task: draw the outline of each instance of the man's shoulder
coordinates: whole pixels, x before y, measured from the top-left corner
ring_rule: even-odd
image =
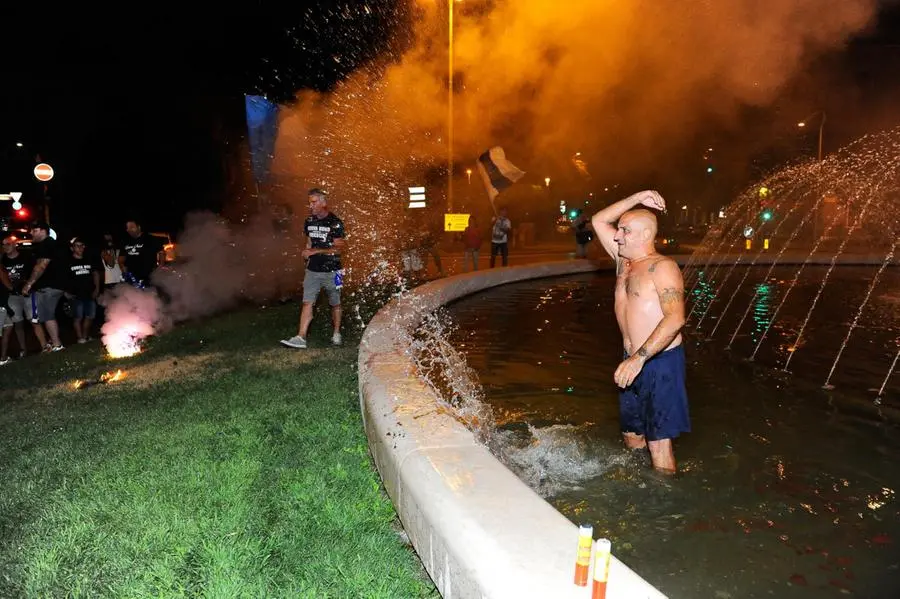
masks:
[[[672,257],[660,255],[650,260],[646,271],[651,275],[661,275],[669,277],[674,276],[681,276],[681,271],[679,265]]]

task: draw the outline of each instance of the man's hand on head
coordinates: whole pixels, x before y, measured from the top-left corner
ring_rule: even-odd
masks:
[[[639,203],[646,207],[662,211],[666,211],[666,204],[664,198],[656,190],[648,190],[639,193]]]

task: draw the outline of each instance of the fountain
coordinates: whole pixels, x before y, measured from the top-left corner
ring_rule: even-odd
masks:
[[[891,481],[900,475],[892,457],[899,451],[896,366],[900,358],[900,274],[897,270],[898,218],[896,211],[900,131],[865,137],[822,162],[794,164],[738,195],[692,257],[680,257],[689,294],[688,343],[690,396],[697,430],[678,442],[681,476],[659,481],[638,457],[623,453],[618,439],[615,391],[609,379],[621,355],[611,307],[612,273],[557,276],[591,270],[590,266],[516,269],[468,275],[426,286],[404,333],[395,336],[406,359],[400,360],[367,331],[368,347],[361,354],[361,384],[371,441],[383,476],[409,518],[422,527],[411,534],[440,553],[428,571],[444,563],[461,569],[445,541],[455,533],[427,527],[425,494],[402,486],[414,476],[430,477],[433,468],[468,508],[459,508],[463,527],[505,535],[491,526],[500,515],[484,505],[480,485],[489,486],[492,504],[537,506],[483,458],[485,446],[530,487],[573,522],[595,522],[594,532],[613,539],[613,551],[670,596],[737,596],[747,586],[778,595],[788,586],[805,598],[838,589],[865,594],[896,591],[884,548],[900,531]],[[375,435],[385,436],[404,457],[393,464]],[[566,534],[542,513],[540,524],[556,542]],[[424,376],[416,394],[399,384],[412,371]],[[397,381],[383,388],[393,396],[372,402],[383,379]],[[435,460],[447,451],[464,471]],[[429,467],[409,465],[413,455],[431,461]],[[530,581],[553,581],[552,567]],[[465,443],[454,426],[464,424],[471,431]],[[376,356],[392,356],[383,367],[372,366]],[[433,311],[459,297],[444,313]],[[428,444],[415,446],[406,435]],[[476,454],[467,443],[482,445]],[[510,535],[528,535],[517,527]]]
[[[786,371],[804,346],[804,335],[823,295],[847,296],[846,290],[829,284],[836,266],[873,266],[873,271],[860,270],[860,275],[871,280],[849,307],[853,318],[844,324],[846,331],[837,347],[816,346],[817,352],[835,355],[822,384],[829,389],[845,351],[875,290],[892,291],[883,275],[888,267],[897,263],[895,253],[900,233],[897,208],[900,161],[900,131],[893,131],[867,136],[820,162],[807,163],[789,167],[748,188],[725,211],[725,217],[712,228],[685,267],[685,279],[692,303],[687,324],[697,336],[711,341],[724,324],[734,325],[726,347],[733,351],[750,312],[759,297],[759,282],[736,325],[728,319],[735,298],[746,290],[754,265],[769,265],[760,281],[769,281],[776,269],[794,270],[789,283],[781,286],[781,298],[745,357],[755,360],[804,272],[815,265],[827,267],[813,297],[809,299],[802,322],[796,328],[793,341],[786,345],[780,360],[770,364]],[[896,364],[891,351],[884,356],[883,383],[877,388],[875,403],[879,405]],[[742,270],[742,275],[735,284],[731,276]],[[737,231],[751,231],[748,239]],[[720,297],[728,300],[720,307]],[[715,320],[710,330],[708,320]]]

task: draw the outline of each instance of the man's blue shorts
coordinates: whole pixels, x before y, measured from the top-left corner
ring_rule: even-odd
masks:
[[[685,381],[686,377],[685,354],[682,344],[652,357],[644,364],[642,370],[630,386],[620,392],[620,426],[623,433],[627,432],[645,436],[646,440],[653,441],[676,438],[683,432],[691,432]]]

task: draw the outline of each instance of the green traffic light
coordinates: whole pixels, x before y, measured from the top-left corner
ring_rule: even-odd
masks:
[[[570,211],[569,214],[570,218],[573,219],[577,217],[578,215],[577,211],[573,210],[574,211]]]
[[[768,221],[772,219],[773,213],[769,210],[765,210],[761,215],[762,220],[764,221]]]

